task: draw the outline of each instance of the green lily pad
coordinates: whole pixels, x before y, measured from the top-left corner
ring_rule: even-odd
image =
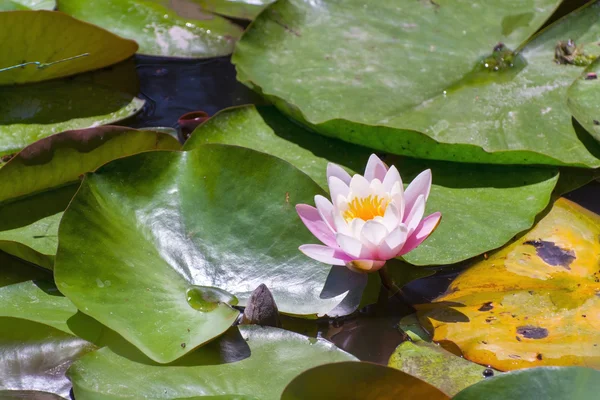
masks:
[[[442,221],[434,233],[419,248],[403,257],[410,263],[419,265],[448,264],[464,260],[505,244],[516,234],[531,227],[537,214],[546,207],[557,180],[556,170],[552,169],[457,164],[445,162],[425,162],[408,158],[387,158],[386,163],[396,164],[406,184],[424,169],[432,168],[433,184],[426,212],[442,211]],[[226,110],[218,114],[196,129],[183,148],[191,149],[205,143],[220,143],[247,147],[278,156],[291,163],[313,178],[321,187],[326,188],[326,166],[328,161],[340,164],[352,171],[362,172],[372,150],[315,135],[292,123],[271,107],[257,109],[251,106]],[[514,176],[523,178],[515,181]],[[306,203],[312,204],[312,199]]]
[[[598,112],[597,104],[600,100],[598,93],[600,93],[600,80],[597,75],[600,74],[600,60],[596,60],[590,67],[586,69],[576,81],[572,84],[567,93],[567,101],[570,109],[573,115],[584,128],[600,141],[600,112]],[[583,48],[587,51],[587,46]]]
[[[52,81],[25,87],[14,86],[7,88],[2,88],[2,102],[8,106],[3,108],[0,117],[0,156],[14,153],[35,141],[56,133],[72,129],[79,129],[104,125],[122,120],[135,114],[141,110],[145,102],[131,95],[95,84],[85,84],[78,82],[68,82]]]
[[[276,0],[190,0],[199,5],[204,9],[211,12],[229,17],[241,19],[253,20],[262,10],[275,1]]]
[[[230,329],[225,335],[168,366],[160,366],[138,354],[128,354],[118,355],[107,348],[86,355],[73,364],[67,373],[73,384],[75,397],[83,399],[110,398],[114,396],[137,398],[170,399],[178,397],[221,398],[254,398],[264,400],[279,399],[286,385],[298,374],[308,368],[332,362],[357,360],[353,356],[340,350],[326,340],[309,338],[298,334],[276,328],[253,326],[240,326]]]
[[[376,364],[360,362],[343,362],[332,364],[322,365],[303,372],[294,379],[286,388],[280,400],[328,399],[335,400],[367,400],[390,399],[416,399],[449,400],[448,396],[433,386],[415,377],[401,371]]]
[[[67,80],[58,80],[27,85],[21,85],[4,88],[0,113],[0,155],[11,154],[40,139],[56,133],[71,129],[79,129],[108,124],[130,117],[141,110],[145,101],[135,97],[139,91],[139,81],[133,59],[98,71],[78,75]]]
[[[586,167],[600,167],[600,146],[585,133],[573,126],[570,113],[564,102],[568,87],[583,69],[574,65],[559,65],[554,61],[556,42],[573,39],[591,55],[600,54],[598,45],[600,5],[596,4],[577,11],[548,28],[523,47],[518,55],[500,55],[518,49],[552,12],[558,1],[463,2],[440,3],[431,1],[385,0],[367,4],[359,0],[326,3],[306,0],[286,0],[273,4],[255,20],[237,46],[233,57],[239,80],[261,92],[286,113],[320,133],[384,151],[418,158],[485,163],[568,165]],[[496,48],[497,61],[486,59]],[[493,71],[494,62],[501,70]]]
[[[223,17],[199,11],[198,5],[186,0],[171,2],[155,0],[112,0],[98,1],[76,0],[60,0],[59,10],[80,19],[105,28],[123,37],[136,40],[140,46],[139,53],[160,56],[189,57],[197,58],[223,56],[231,53],[235,42],[241,36],[242,28]]]
[[[281,312],[309,317],[320,315],[347,315],[358,307],[366,281],[361,275],[339,266],[332,268],[305,257],[297,249],[313,237],[308,231],[298,229],[299,221],[293,204],[309,201],[315,193],[323,193],[311,179],[286,162],[265,154],[234,146],[207,145],[190,152],[157,152],[141,154],[112,162],[87,177],[63,217],[59,233],[59,246],[55,266],[55,279],[60,290],[84,312],[119,333],[153,359],[162,362],[172,361],[220,333],[229,326],[237,314],[220,302],[202,302],[202,291],[221,291],[223,296],[231,293],[244,305],[254,289],[263,283],[268,286]]]
[[[600,389],[600,371],[588,368],[576,367],[542,367],[516,371],[485,380],[462,391],[452,399],[455,400],[474,400],[485,399],[490,400],[521,399],[568,400],[597,400]]]
[[[0,221],[0,249],[35,264],[51,269],[56,252],[58,227],[63,212],[77,190],[80,175],[93,170],[113,159],[145,151],[165,149],[178,149],[179,143],[169,135],[120,127],[99,127],[91,129],[65,132],[45,138],[29,146],[15,156],[0,169]]]
[[[74,360],[95,349],[94,345],[86,341],[45,325],[30,321],[14,318],[1,317],[0,322],[0,362],[2,366],[0,370],[0,398],[5,399],[16,398],[17,391],[41,391],[48,392],[68,398],[71,387],[71,383],[64,374]],[[56,398],[49,395],[34,397],[20,397],[28,399],[51,400]]]
[[[9,0],[5,0],[7,1],[0,2],[0,11],[13,11],[24,10],[28,10],[28,7],[25,6],[21,4]]]
[[[49,11],[17,11],[8,13],[0,13],[0,42],[5,44],[0,50],[0,85],[34,82],[68,76],[108,66],[129,58],[136,52],[137,46],[135,42],[121,38],[96,26],[80,21],[65,14]],[[31,63],[22,67],[10,68],[24,63]],[[6,88],[2,88],[3,96]]]
[[[6,286],[30,280],[39,279],[51,280],[52,278],[51,272],[40,268],[35,267],[19,259],[4,252],[0,251],[0,288]]]
[[[56,7],[56,0],[9,0],[11,2],[22,5],[28,9],[35,10],[54,10]]]

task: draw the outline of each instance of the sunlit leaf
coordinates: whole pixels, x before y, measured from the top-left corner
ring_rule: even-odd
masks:
[[[596,4],[582,9],[559,21],[523,47],[517,55],[512,54],[540,27],[559,2],[554,0],[518,0],[495,2],[442,2],[423,0],[384,0],[366,3],[361,0],[340,1],[282,0],[270,6],[255,20],[237,46],[233,57],[239,80],[263,94],[289,115],[320,133],[384,151],[418,158],[487,163],[574,165],[588,167],[600,167],[600,146],[581,128],[573,125],[565,100],[568,86],[582,73],[582,66],[558,64],[554,59],[557,42],[572,39],[591,56],[600,54],[598,45],[600,5]],[[493,64],[506,64],[495,72]],[[487,60],[496,51],[496,61]]]
[[[64,132],[41,140],[29,146],[15,156],[0,169],[0,245],[0,249],[11,254],[47,268],[52,268],[53,260],[56,253],[58,225],[63,212],[77,189],[80,175],[93,170],[113,159],[145,151],[165,149],[176,149],[180,146],[174,138],[166,134],[120,127],[100,127],[92,129]]]
[[[163,56],[190,57],[202,58],[226,55],[232,52],[235,41],[241,34],[242,28],[222,17],[204,12],[191,1],[185,0],[174,1],[144,0],[110,0],[98,1],[76,0],[60,0],[59,5],[60,10],[79,19],[101,26],[121,36],[135,40],[140,46],[139,52],[143,54]]]
[[[589,368],[573,367],[546,367],[516,371],[483,381],[464,390],[454,397],[453,400],[478,400],[482,399],[491,400],[520,399],[568,400],[593,400],[597,398],[600,390],[600,372]]]
[[[11,2],[22,5],[28,9],[35,10],[54,10],[56,6],[56,0],[11,0],[8,2]]]
[[[433,340],[443,343],[452,342],[460,348],[467,359],[502,370],[509,370],[539,366],[558,366],[567,365],[600,366],[600,270],[600,217],[564,199],[559,199],[548,214],[529,232],[487,259],[476,263],[463,273],[452,283],[447,292],[430,305],[419,306],[419,318],[428,330],[433,329]]]
[[[572,84],[567,93],[567,101],[570,109],[574,116],[584,128],[594,136],[598,140],[600,140],[600,114],[598,111],[597,105],[600,100],[598,93],[600,93],[600,79],[597,74],[600,74],[600,60],[598,60],[584,71],[578,79]],[[594,51],[594,48],[590,49],[585,46],[585,51]]]
[[[47,11],[15,11],[0,13],[0,43],[4,43],[0,50],[0,85],[34,82],[68,76],[108,66],[126,59],[134,54],[137,49],[136,43],[119,37],[93,25],[80,21],[62,13]],[[25,63],[32,63],[21,67],[11,68]],[[2,88],[3,102],[6,88]]]
[[[523,167],[501,167],[457,164],[442,162],[425,162],[408,158],[387,157],[386,162],[397,166],[405,183],[410,182],[421,170],[432,168],[433,182],[432,192],[427,204],[427,213],[442,211],[442,221],[437,230],[415,251],[404,257],[411,263],[421,265],[454,263],[503,245],[519,232],[529,228],[533,224],[535,216],[545,208],[556,183],[557,175],[555,170]],[[246,147],[271,154],[284,159],[302,170],[323,187],[327,188],[325,168],[329,161],[343,165],[352,171],[362,173],[371,151],[366,148],[314,135],[292,123],[271,107],[256,109],[252,107],[241,107],[223,111],[198,128],[185,144],[185,149],[195,148],[203,143],[221,143]]]
[[[137,353],[117,354],[105,348],[85,356],[72,365],[68,374],[73,383],[76,399],[104,399],[116,396],[135,398],[181,398],[196,397],[243,399],[278,400],[286,385],[299,373],[309,368],[326,363],[357,360],[353,356],[338,349],[326,340],[310,338],[281,329],[253,326],[242,326],[231,329],[223,336],[167,366],[158,365]]]
[[[281,398],[283,400],[323,399],[340,400],[369,400],[392,399],[423,399],[440,400],[449,399],[449,397],[433,386],[415,377],[401,371],[376,364],[353,362],[343,362],[339,363],[328,364],[315,367],[300,374],[287,386]]]

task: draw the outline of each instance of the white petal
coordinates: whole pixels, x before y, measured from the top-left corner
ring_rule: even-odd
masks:
[[[352,177],[350,184],[350,192],[353,197],[363,198],[371,195],[371,192],[369,182],[362,176],[357,174]]]
[[[406,213],[410,213],[417,199],[422,194],[426,203],[430,192],[432,180],[431,170],[425,170],[418,175],[410,184],[405,191],[404,195],[405,199],[405,203]]]
[[[367,244],[374,246],[378,246],[388,234],[388,232],[385,226],[373,220],[370,220],[366,222],[361,231],[361,241],[367,241],[366,245]]]
[[[387,192],[391,192],[394,185],[395,184],[399,182],[402,186],[402,182],[401,177],[396,167],[392,166],[387,172],[383,181],[383,186],[385,191]]]
[[[333,206],[331,202],[325,197],[317,194],[314,198],[315,204],[318,211],[322,218],[327,224],[331,230],[335,232],[334,226],[333,215]]]
[[[423,195],[420,195],[415,202],[409,214],[406,218],[404,222],[407,227],[408,227],[408,231],[409,235],[414,231],[421,221],[423,217],[425,210],[425,199]]]
[[[327,177],[328,179],[333,176],[337,177],[338,178],[347,185],[351,184],[350,183],[351,177],[349,173],[345,171],[342,167],[336,164],[332,163],[328,163],[327,168]]]
[[[352,236],[358,239],[360,236],[361,231],[365,224],[365,221],[359,218],[355,218],[350,222],[349,227],[350,225],[351,236]]]
[[[383,181],[385,175],[387,170],[387,168],[383,162],[374,154],[372,154],[369,159],[366,167],[364,176],[367,181],[371,181],[374,179],[379,179],[379,181]]]
[[[363,253],[363,247],[361,242],[355,238],[344,234],[338,233],[336,237],[337,242],[340,247],[345,253],[353,258],[361,258],[361,254]]]
[[[393,185],[391,192],[391,203],[395,205],[399,213],[399,218],[401,222],[405,214],[405,201],[403,187],[401,183],[397,183]]]
[[[401,223],[401,219],[400,214],[396,206],[392,203],[387,206],[384,216],[382,219],[382,223],[386,228],[388,232],[390,232],[397,228],[400,223]]]
[[[333,201],[337,201],[338,196],[347,197],[350,191],[349,187],[341,180],[337,177],[333,176],[328,179],[331,198]]]
[[[386,236],[388,237],[384,238],[384,243],[391,249],[397,249],[398,252],[406,241],[408,234],[408,228],[404,225],[400,225]]]
[[[353,234],[352,233],[346,221],[341,215],[334,212],[334,228],[336,232],[351,236]]]

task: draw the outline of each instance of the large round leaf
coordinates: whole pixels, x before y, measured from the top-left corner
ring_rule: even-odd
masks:
[[[387,158],[386,162],[397,166],[406,183],[424,169],[431,168],[433,172],[433,185],[426,212],[442,211],[443,220],[433,235],[416,250],[404,256],[410,263],[421,265],[454,263],[503,245],[519,232],[527,229],[533,224],[535,216],[546,207],[557,179],[556,170],[519,167],[498,167],[475,165],[464,165],[440,162],[424,162],[408,158]],[[313,135],[291,122],[271,107],[256,109],[252,107],[242,107],[223,111],[198,128],[185,144],[185,149],[192,149],[204,143],[221,143],[243,146],[278,156],[293,164],[326,188],[326,167],[328,160],[342,165],[361,174],[372,151],[365,148]]]
[[[589,368],[573,367],[564,367],[560,368],[546,367],[512,372],[481,382],[466,389],[459,393],[453,400],[478,400],[482,399],[491,400],[519,399],[570,400],[597,400],[600,389],[600,372]]]
[[[0,13],[0,43],[4,44],[0,50],[0,85],[7,84],[34,82],[72,75],[114,64],[133,55],[137,49],[136,43],[119,37],[93,25],[80,21],[62,13],[47,11],[15,11]],[[6,70],[2,69],[26,63],[40,63]],[[1,90],[4,97],[6,88]]]
[[[295,378],[286,388],[280,400],[299,400],[312,399],[351,400],[412,399],[418,399],[445,400],[450,398],[438,389],[415,377],[401,371],[376,364],[352,362],[337,363],[322,365],[305,371]]]
[[[58,225],[63,212],[77,189],[80,175],[93,170],[113,159],[145,151],[165,149],[178,149],[179,143],[169,135],[120,127],[99,127],[93,129],[63,132],[41,140],[27,147],[13,158],[0,169],[0,240],[0,249],[41,266],[52,269],[54,255],[56,254]]]
[[[212,57],[226,55],[232,52],[235,40],[241,35],[242,29],[225,18],[197,11],[197,6],[187,0],[171,2],[168,8],[165,1],[139,0],[110,0],[98,1],[76,0],[59,0],[59,10],[78,18],[103,27],[121,36],[136,40],[140,46],[140,53],[161,56],[192,57]]]
[[[419,318],[429,331],[433,330],[433,339],[438,342],[452,342],[460,348],[467,359],[502,370],[509,370],[539,366],[560,366],[565,365],[600,366],[600,281],[599,276],[600,238],[600,216],[564,199],[559,199],[548,214],[529,232],[508,246],[492,255],[488,259],[477,262],[457,278],[450,286],[447,293],[438,298],[433,304],[419,306]]]
[[[6,286],[34,279],[52,279],[51,272],[43,269],[35,267],[19,259],[4,252],[0,251],[0,288]]]
[[[386,0],[369,3],[360,0],[342,1],[283,0],[272,5],[256,19],[237,46],[233,59],[238,71],[238,79],[269,97],[285,112],[323,134],[389,152],[421,158],[490,163],[573,165],[589,167],[600,167],[599,145],[574,127],[564,100],[568,86],[581,73],[581,68],[573,65],[559,65],[554,61],[556,42],[573,39],[591,54],[600,54],[596,41],[600,30],[598,5],[587,7],[558,22],[524,47],[505,70],[494,71],[490,60],[484,61],[496,48],[498,59],[506,49],[515,50],[539,27],[556,6],[557,1],[516,0],[487,2],[457,1],[440,4],[430,1]]]
[[[179,397],[205,397],[234,395],[251,397],[262,400],[278,399],[287,384],[298,374],[308,368],[327,363],[357,360],[352,356],[338,349],[326,340],[310,338],[284,330],[254,326],[241,326],[228,331],[225,335],[168,366],[159,366],[139,354],[128,354],[118,355],[105,348],[83,357],[70,368],[68,374],[72,382],[76,398],[83,400],[103,398],[114,396],[137,398],[168,399]]]
[[[329,313],[348,297],[355,306],[340,311],[345,314],[355,310],[366,282],[344,267],[331,268],[303,256],[297,246],[310,241],[311,233],[298,229],[299,222],[293,204],[307,201],[322,191],[311,179],[284,161],[258,152],[233,146],[209,145],[187,153],[161,152],[142,154],[113,162],[86,178],[63,218],[55,267],[55,278],[59,287],[80,309],[121,334],[152,358],[162,362],[172,361],[226,329],[236,316],[209,287],[219,288],[237,296],[242,306],[256,287],[263,283],[269,286],[281,312],[311,316]]]

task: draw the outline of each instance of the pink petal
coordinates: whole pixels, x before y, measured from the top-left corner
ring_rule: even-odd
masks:
[[[323,220],[328,224],[331,230],[335,233],[333,215],[333,206],[331,202],[325,197],[320,195],[315,195],[314,199],[316,207]]]
[[[337,247],[337,243],[333,232],[324,220],[322,219],[320,214],[316,208],[305,204],[296,204],[296,210],[302,221],[313,235],[323,243],[328,246],[333,247]]]
[[[426,203],[430,192],[432,181],[431,170],[428,169],[420,173],[409,185],[406,189],[404,193],[405,207],[405,214],[410,213],[416,201],[420,195],[423,195]]]
[[[407,240],[398,256],[408,253],[416,248],[435,230],[439,223],[441,219],[441,213],[437,212],[424,218],[417,227],[413,233]]]
[[[403,222],[407,226],[409,236],[415,230],[421,221],[423,217],[425,210],[425,199],[423,195],[420,195],[415,202],[410,212]]]
[[[405,243],[407,238],[407,229],[404,225],[400,225],[394,230],[385,238],[381,244],[378,249],[377,258],[381,260],[388,260],[397,257],[401,249]]]
[[[350,183],[351,177],[349,173],[345,171],[342,167],[336,164],[330,163],[328,163],[327,168],[327,177],[328,179],[333,176],[337,177],[339,179],[347,185],[351,184]]]
[[[384,178],[383,183],[383,188],[385,192],[391,192],[393,187],[395,183],[399,182],[401,189],[402,187],[402,182],[401,177],[398,171],[395,166],[392,166],[387,172]]]
[[[318,261],[328,264],[335,265],[345,265],[352,260],[340,250],[325,246],[322,245],[310,244],[299,246],[299,250],[307,256]]]
[[[383,181],[387,171],[387,168],[383,162],[374,154],[372,154],[369,159],[366,167],[364,176],[366,180],[370,182],[374,179],[379,179],[379,181]]]
[[[329,187],[330,191],[331,198],[333,203],[336,203],[339,196],[347,197],[350,191],[349,186],[336,176],[333,176],[328,178]]]

